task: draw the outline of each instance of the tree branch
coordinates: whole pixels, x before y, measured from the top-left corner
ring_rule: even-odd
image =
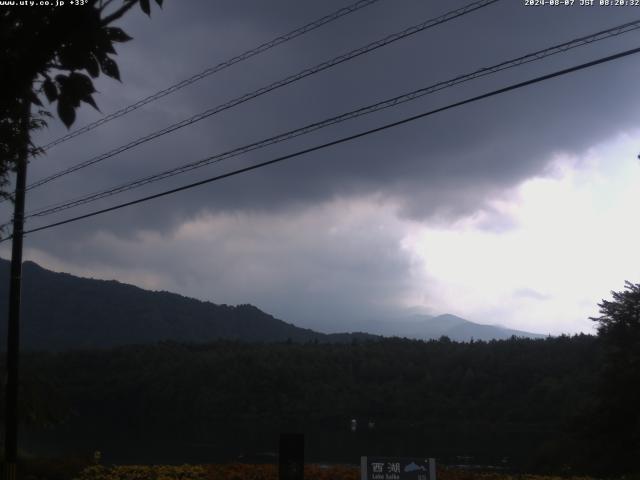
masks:
[[[105,18],[101,21],[101,25],[104,26],[108,25],[114,21],[120,18],[128,11],[134,6],[138,3],[138,0],[128,0],[128,2],[117,10]]]
[[[114,0],[107,0],[104,2],[101,1],[100,10],[103,11],[112,3],[113,3]]]

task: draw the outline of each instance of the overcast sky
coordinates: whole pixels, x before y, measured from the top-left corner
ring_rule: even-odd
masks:
[[[640,282],[640,226],[637,220],[640,186],[640,56],[633,56],[468,105],[282,163],[150,202],[27,236],[24,256],[50,269],[98,278],[115,279],[155,290],[167,290],[218,303],[251,303],[285,321],[323,331],[361,329],[368,319],[401,318],[414,311],[456,314],[473,321],[544,333],[591,332],[599,301],[624,286],[624,281]],[[501,0],[493,5],[399,41],[34,190],[28,193],[27,210],[72,198],[223,151],[440,81],[638,18],[638,7],[530,7],[520,0]],[[278,0],[188,1],[167,0],[163,10],[154,9],[151,20],[136,10],[119,24],[135,39],[119,47],[117,59],[124,83],[101,77],[95,98],[103,113],[83,107],[76,128],[349,3],[345,1]],[[373,5],[226,70],[57,147],[30,164],[29,179],[33,181],[343,53],[468,3],[456,0],[381,0]],[[302,149],[540,75],[640,45],[640,33],[633,32],[427,96],[413,102],[79,208],[29,223],[31,228]],[[67,132],[57,120],[36,137],[41,145]],[[0,255],[9,258],[8,243],[3,243]]]

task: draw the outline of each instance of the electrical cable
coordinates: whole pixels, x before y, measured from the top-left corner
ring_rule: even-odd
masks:
[[[230,59],[208,68],[203,71],[140,100],[128,106],[114,112],[96,121],[82,127],[46,144],[40,148],[46,151],[59,144],[96,128],[115,119],[123,116],[141,107],[175,92],[185,87],[234,65],[307,33],[344,16],[357,11],[381,0],[359,0],[354,3],[278,37],[273,39]]]
[[[495,90],[432,110],[355,134],[263,162],[229,172],[175,188],[92,212],[24,231],[25,235],[67,224],[155,199],[217,181],[254,170],[336,145],[344,143],[401,125],[451,109],[538,83],[554,78],[615,60],[640,52],[639,47],[605,57],[551,73]],[[12,238],[10,237],[0,240],[0,243]]]
[[[177,167],[127,182],[118,186],[40,208],[28,213],[24,218],[42,217],[114,195],[180,174],[278,143],[336,124],[411,101],[421,97],[459,84],[535,61],[582,46],[587,45],[639,29],[640,19],[560,44],[487,67],[401,95],[292,130],[275,136]]]
[[[367,53],[432,27],[436,26],[490,5],[500,0],[477,0],[465,6],[408,28],[334,58],[273,83],[224,103],[191,117],[140,138],[102,154],[51,175],[28,185],[27,190],[41,186],[56,179],[107,159],[142,144],[202,120],[220,112],[231,108],[272,91],[283,87],[297,81],[320,72]]]

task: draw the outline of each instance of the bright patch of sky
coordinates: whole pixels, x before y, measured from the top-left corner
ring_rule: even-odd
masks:
[[[554,157],[544,175],[527,180],[503,197],[490,202],[491,207],[446,227],[415,226],[402,243],[413,259],[412,273],[416,283],[428,285],[428,290],[410,300],[433,311],[450,312],[481,323],[504,324],[510,327],[542,333],[593,332],[594,323],[587,318],[598,314],[597,303],[610,296],[610,290],[622,290],[625,280],[640,282],[640,169],[638,132],[622,134],[608,143],[596,146],[580,156],[559,154]]]

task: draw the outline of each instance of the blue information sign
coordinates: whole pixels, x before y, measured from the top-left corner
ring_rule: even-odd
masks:
[[[382,457],[363,457],[361,459],[361,480],[436,480],[435,463],[435,458],[426,458]]]

